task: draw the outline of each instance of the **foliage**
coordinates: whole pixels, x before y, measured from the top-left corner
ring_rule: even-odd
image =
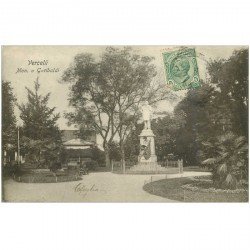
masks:
[[[85,163],[88,170],[94,170],[98,168],[99,166],[98,162],[93,160],[92,161],[88,161]]]
[[[198,182],[192,178],[187,178],[183,178],[163,179],[164,180],[155,181],[144,185],[143,189],[147,192],[151,194],[160,196],[171,200],[175,200],[183,202],[248,202],[248,192],[244,191],[238,192],[238,190],[232,191],[220,191],[207,187],[205,191],[204,188],[200,187],[190,190],[189,190],[188,186],[195,186],[202,183],[203,185],[208,182],[205,180],[201,180]]]
[[[144,125],[140,123],[136,124],[133,130],[131,132],[126,139],[124,143],[125,151],[125,156],[127,161],[137,162],[139,153],[140,151],[140,143],[138,135],[140,134],[142,130]]]
[[[109,146],[113,142],[115,135],[118,135],[121,158],[124,159],[124,141],[134,127],[139,115],[139,106],[144,100],[148,100],[150,103],[154,103],[165,98],[172,96],[163,85],[156,82],[156,70],[153,64],[153,58],[136,54],[129,46],[122,49],[111,47],[107,47],[99,61],[95,60],[93,55],[84,53],[76,55],[74,59],[74,63],[65,71],[62,77],[62,81],[72,83],[69,100],[70,105],[75,111],[65,114],[69,122],[83,126],[84,123],[84,129],[94,130],[103,137],[103,145],[106,155],[106,164],[109,165],[110,151]]]
[[[211,121],[211,114],[213,111],[209,107],[211,100],[213,100],[215,93],[214,88],[208,85],[209,84],[202,83],[202,85],[199,89],[195,90],[189,90],[185,98],[179,103],[175,109],[175,115],[179,113],[179,117],[180,118],[176,117],[177,120],[183,120],[182,125],[176,134],[176,154],[183,158],[185,165],[197,165],[200,159],[198,153],[201,148],[201,143],[206,137],[214,134],[214,130],[219,131],[221,130],[215,127]]]
[[[184,112],[185,122],[185,126],[178,132],[176,140],[176,152],[183,157],[185,162],[189,164],[197,164],[206,159],[204,153],[207,149],[205,142],[217,141],[222,136],[232,132],[236,136],[241,136],[248,137],[248,129],[247,131],[248,122],[248,49],[243,49],[234,52],[232,56],[227,60],[222,59],[211,61],[207,64],[207,69],[210,76],[210,81],[203,83],[201,88],[196,90],[189,90],[186,96],[177,106],[175,110]],[[214,151],[218,151],[215,146]]]
[[[93,147],[92,149],[92,153],[94,157],[95,161],[97,161],[98,165],[102,167],[105,166],[105,156],[104,152],[97,147]]]
[[[213,168],[213,178],[216,186],[235,189],[239,181],[243,179],[248,180],[248,93],[248,49],[243,49],[234,52],[232,56],[227,60],[222,60],[210,62],[208,65],[208,70],[210,74],[216,94],[208,107],[210,114],[211,123],[207,125],[213,128],[215,128],[212,135],[203,136],[202,147],[205,155],[211,157],[204,162],[206,164],[212,164]]]
[[[220,113],[226,122],[228,122],[231,126],[232,132],[238,135],[247,136],[248,126],[248,59],[248,49],[242,49],[240,50],[234,51],[233,55],[227,60],[211,61],[208,65],[208,70],[211,77],[211,81],[215,86],[218,92],[215,98],[214,103],[217,107],[217,113]],[[232,115],[227,118],[228,114]]]
[[[59,114],[54,114],[55,108],[49,108],[48,104],[50,93],[44,96],[38,94],[40,86],[38,79],[35,82],[35,92],[26,87],[27,92],[28,102],[25,104],[18,105],[21,112],[20,117],[23,121],[23,126],[20,132],[21,136],[21,145],[22,153],[26,154],[26,161],[33,163],[35,167],[39,168],[48,166],[59,160],[62,148],[61,135],[58,127],[56,123],[59,118]]]
[[[38,173],[34,172],[18,172],[13,175],[13,179],[18,182],[31,183],[52,183],[61,182],[78,181],[82,179],[78,174],[78,172],[76,171],[71,171],[65,172],[59,171],[61,172],[56,171],[58,172],[42,172]]]
[[[173,114],[167,113],[161,115],[163,116],[153,120],[151,125],[155,135],[155,144],[157,157],[158,161],[163,161],[166,159],[167,155],[172,153],[176,156],[177,155],[176,144],[176,138],[185,124],[184,114],[178,113]],[[131,133],[125,142],[125,146],[126,158],[136,162],[138,158],[140,145],[139,138],[138,136],[143,128],[143,124],[137,124],[135,128]]]
[[[177,112],[173,114],[168,114],[168,113],[163,117],[156,119],[152,121],[152,128],[156,137],[155,136],[156,146],[156,152],[159,161],[164,161],[166,158],[168,154],[174,154],[175,156],[178,155],[176,144],[176,139],[178,135],[183,128],[185,124],[184,114],[180,112],[178,114]]]
[[[11,88],[11,83],[6,81],[2,81],[2,149],[7,151],[15,148],[16,146],[17,131],[16,128],[16,118],[14,114],[14,108],[16,100],[15,95],[14,97],[12,86]]]
[[[110,144],[109,142],[110,158],[110,159],[115,161],[119,161],[121,160],[121,156],[119,143],[115,142],[111,142]]]
[[[243,136],[237,136],[231,133],[230,133],[217,137],[215,141],[211,140],[203,143],[206,147],[205,146],[206,152],[204,153],[208,156],[213,156],[203,161],[203,164],[208,165],[213,169],[213,180],[216,186],[220,188],[226,188],[235,189],[238,181],[244,179],[248,179],[248,146],[246,138]]]

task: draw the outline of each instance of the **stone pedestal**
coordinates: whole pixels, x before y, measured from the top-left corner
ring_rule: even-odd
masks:
[[[133,166],[133,167],[128,170],[127,173],[148,174],[155,174],[166,173],[166,168],[162,167],[157,162],[157,157],[155,153],[155,136],[152,131],[149,127],[149,129],[143,129],[140,135],[139,134],[140,142],[140,147],[141,145],[140,153],[138,157],[138,164]],[[146,159],[143,154],[143,147],[147,147],[145,146],[150,146],[150,158]]]
[[[157,157],[155,153],[155,135],[154,135],[152,130],[150,129],[143,129],[140,135],[139,136],[140,140],[140,144],[141,148],[140,154],[138,157],[138,163],[156,163],[157,161]],[[146,158],[142,155],[142,146],[148,146],[149,143],[150,145],[150,153],[151,151],[150,158],[148,159],[144,159]]]

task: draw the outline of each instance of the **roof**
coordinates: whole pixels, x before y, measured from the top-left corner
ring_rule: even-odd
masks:
[[[87,141],[79,139],[71,139],[71,140],[63,142],[63,145],[68,146],[91,146],[95,144],[92,142]]]
[[[87,158],[93,158],[93,149],[89,148],[85,149],[69,149],[65,150],[65,154],[67,158],[76,158],[80,157]]]

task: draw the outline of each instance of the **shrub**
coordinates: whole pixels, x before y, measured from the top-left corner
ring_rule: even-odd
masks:
[[[85,163],[87,168],[90,170],[94,170],[99,167],[99,165],[97,161],[91,160],[93,161],[89,161]]]
[[[63,182],[81,180],[81,176],[80,178],[79,173],[80,172],[75,169],[70,170],[53,172],[53,173],[48,170],[41,170],[33,169],[35,170],[25,169],[20,169],[13,174],[13,178],[14,180],[19,182],[34,183],[48,183]]]
[[[214,185],[218,188],[233,189],[237,188],[237,182],[244,179],[247,180],[248,178],[248,148],[247,139],[243,136],[238,137],[228,132],[228,134],[218,137],[214,143],[207,142],[203,143],[207,148],[214,156],[203,161],[202,164],[208,166],[212,169]]]
[[[58,162],[53,162],[50,167],[49,166],[50,171],[55,172],[60,169],[62,168],[62,166],[61,162],[56,161]]]

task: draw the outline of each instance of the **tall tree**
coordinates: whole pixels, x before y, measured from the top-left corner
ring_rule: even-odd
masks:
[[[103,139],[103,145],[106,155],[106,164],[109,165],[109,146],[114,139],[115,135],[118,135],[121,153],[123,168],[125,165],[124,141],[138,119],[140,105],[145,99],[153,103],[166,98],[167,89],[154,80],[157,74],[152,57],[137,55],[129,46],[122,49],[108,47],[102,55],[100,60],[96,62],[92,54],[80,54],[75,57],[74,64],[65,71],[62,77],[62,81],[72,83],[69,101],[74,111],[67,114],[69,121],[86,128],[91,128],[101,135]]]
[[[249,79],[248,74],[248,60],[249,54],[248,49],[243,49],[234,51],[233,55],[227,60],[219,60],[211,61],[208,65],[208,71],[211,77],[211,81],[215,86],[218,91],[212,103],[217,105],[217,113],[219,117],[225,121],[230,125],[232,130],[236,135],[243,136],[248,136],[248,83]]]
[[[213,123],[211,123],[212,115],[211,108],[209,108],[210,102],[214,97],[215,93],[214,88],[208,85],[203,83],[200,89],[193,90],[189,90],[187,94],[183,100],[176,106],[174,114],[177,115],[177,114],[185,120],[184,126],[180,128],[176,134],[176,153],[182,157],[186,165],[197,164],[199,163],[199,151],[201,147],[201,141],[208,137],[212,135],[216,129]]]
[[[235,186],[236,181],[242,178],[246,178],[248,171],[247,139],[248,139],[248,49],[243,49],[234,52],[228,60],[222,59],[211,61],[207,64],[207,69],[210,76],[210,82],[204,83],[200,89],[188,91],[187,95],[179,104],[175,109],[184,111],[186,119],[186,125],[177,138],[177,146],[183,153],[183,157],[186,158],[189,164],[193,162],[208,164],[213,170],[214,176],[214,180],[219,181],[219,186],[229,187],[231,185]]]
[[[27,159],[34,163],[38,165],[34,167],[42,167],[47,166],[53,162],[59,155],[61,148],[61,135],[58,127],[56,123],[59,118],[59,114],[54,114],[55,108],[49,108],[48,104],[50,93],[49,93],[44,96],[40,95],[39,92],[40,85],[37,77],[35,83],[35,90],[33,91],[26,87],[28,100],[26,104],[19,105],[20,113],[21,111],[20,117],[23,121],[22,134],[22,139],[21,141],[23,150],[27,153]]]
[[[6,81],[2,81],[2,148],[5,152],[6,151],[10,149],[10,147],[14,148],[16,143],[16,118],[14,114],[14,108],[16,100],[15,95],[14,97],[12,86],[11,88],[11,83]]]
[[[209,62],[208,69],[214,86],[217,91],[215,96],[211,102],[210,109],[213,110],[211,118],[212,122],[216,125],[220,125],[221,129],[216,129],[211,137],[203,141],[203,145],[204,157],[209,158],[202,163],[209,165],[213,170],[213,176],[214,180],[220,187],[235,188],[239,180],[244,179],[248,179],[248,83],[249,79],[248,78],[248,49],[243,49],[234,51],[233,55],[227,60],[220,60]]]
[[[163,161],[165,157],[169,154],[173,153],[175,156],[179,154],[178,149],[176,143],[176,139],[179,135],[180,131],[184,128],[186,122],[185,119],[184,114],[181,112],[178,113],[176,112],[172,114],[166,112],[165,116],[158,118],[152,121],[152,128],[156,137],[155,139],[156,143],[156,150],[159,161]]]

